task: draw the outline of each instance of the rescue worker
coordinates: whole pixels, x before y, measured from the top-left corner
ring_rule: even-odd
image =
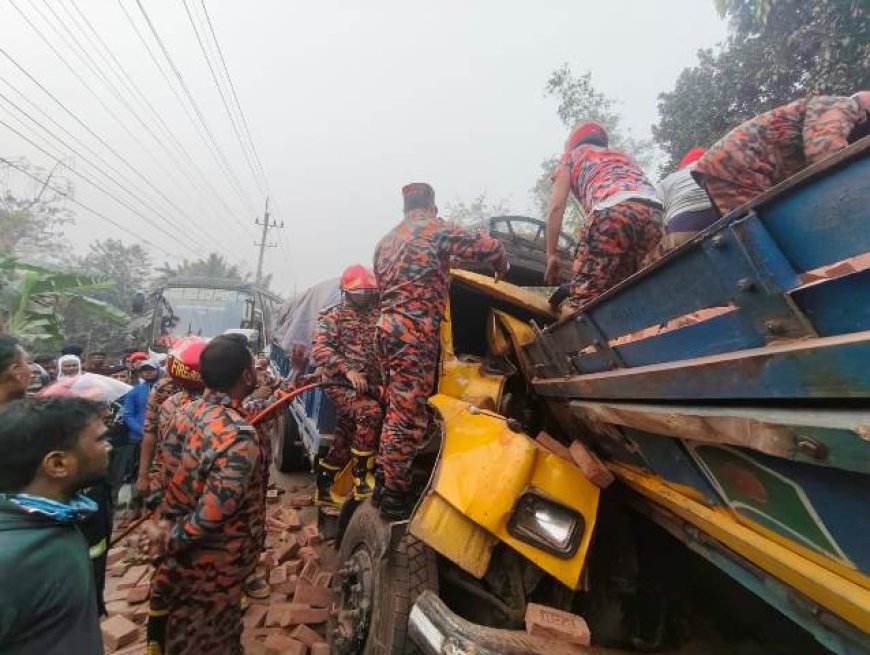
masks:
[[[212,339],[201,354],[200,369],[206,388],[202,397],[177,412],[173,428],[184,444],[178,467],[165,493],[159,524],[147,526],[148,540],[152,553],[163,556],[152,581],[167,602],[164,613],[151,612],[148,623],[148,652],[176,655],[241,653],[242,613],[241,602],[245,578],[255,569],[265,527],[257,519],[265,486],[262,463],[267,456],[265,443],[239,410],[243,401],[256,386],[254,360],[243,335],[225,334]]]
[[[850,97],[834,96],[817,96],[800,99],[761,114],[741,124],[715,143],[698,162],[694,172],[695,177],[706,190],[720,214],[723,215],[746,203],[807,166],[823,160],[845,147],[852,140],[865,134],[870,124],[870,91],[862,91]]]
[[[687,152],[679,163],[678,170],[662,179],[656,187],[664,208],[663,222],[664,226],[663,250],[667,251],[676,248],[691,239],[694,235],[710,226],[718,219],[718,214],[713,207],[707,194],[698,184],[693,177],[694,165],[705,153],[704,148],[696,147]]]
[[[141,449],[136,486],[137,496],[143,498],[148,495],[150,488],[149,472],[151,468],[157,441],[157,433],[160,407],[167,399],[181,390],[171,376],[164,376],[157,381],[152,388],[147,402],[142,431]]]
[[[640,168],[628,155],[608,147],[608,135],[600,124],[590,121],[576,125],[565,144],[565,149],[554,175],[547,215],[547,254],[546,281],[554,285],[559,283],[557,246],[569,195],[572,191],[589,221],[578,236],[571,282],[550,300],[555,306],[567,298],[568,309],[574,310],[637,271],[645,257],[657,246],[661,238],[660,217],[662,206],[654,188]]]
[[[504,249],[499,241],[481,232],[470,232],[438,218],[433,187],[424,183],[411,183],[402,188],[404,203],[404,219],[377,244],[374,257],[374,269],[380,293],[380,312],[377,323],[377,347],[385,388],[385,415],[377,458],[383,490],[375,493],[382,516],[388,520],[407,519],[412,506],[410,492],[412,458],[427,429],[426,402],[435,385],[440,326],[443,317],[448,290],[448,272],[452,259],[491,265],[498,276],[506,273],[509,267]]]
[[[353,388],[327,387],[326,392],[336,407],[337,418],[333,441],[327,455],[317,462],[315,505],[338,506],[330,490],[336,474],[352,459],[355,499],[362,500],[371,496],[373,489],[369,478],[373,471],[375,455],[383,419],[383,411],[377,399],[381,397],[381,377],[375,342],[378,313],[378,288],[373,272],[360,265],[352,265],[343,272],[340,282],[342,301],[322,311],[319,316],[311,354],[316,367],[324,380],[348,380]]]

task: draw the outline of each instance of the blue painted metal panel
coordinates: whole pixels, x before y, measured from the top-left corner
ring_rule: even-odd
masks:
[[[638,341],[627,343],[614,348],[626,366],[635,367],[667,361],[675,361],[751,348],[762,347],[765,343],[763,336],[749,326],[737,312],[729,312],[700,323],[690,325]]]
[[[757,210],[763,222],[787,258],[798,272],[808,271],[870,251],[870,157],[864,156],[812,180],[812,182],[791,190]]]
[[[796,291],[791,294],[794,301],[813,324],[819,334],[824,336],[850,333],[870,329],[870,269],[826,282],[821,282]]]

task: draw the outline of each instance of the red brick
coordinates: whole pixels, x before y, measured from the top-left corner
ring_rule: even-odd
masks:
[[[273,593],[282,594],[292,597],[295,593],[298,579],[298,576],[293,575],[288,577],[288,579],[282,584],[272,587]]]
[[[126,562],[122,562],[107,568],[107,575],[111,577],[120,577],[124,576],[128,569],[128,565]]]
[[[278,542],[275,546],[273,550],[276,564],[282,564],[294,558],[299,553],[300,545],[296,537],[292,535],[288,535],[286,539]]]
[[[303,533],[306,537],[306,545],[315,545],[319,544],[322,540],[320,533],[316,525],[308,525],[303,528]]]
[[[329,587],[331,583],[332,579],[332,573],[324,571],[317,574],[315,580],[314,585],[322,587]]]
[[[267,651],[263,643],[251,638],[242,638],[242,644],[244,655],[266,655]]]
[[[243,621],[245,630],[250,630],[262,626],[269,608],[265,605],[253,604],[246,609]]]
[[[128,548],[123,547],[110,548],[107,554],[106,566],[111,567],[124,561],[128,555]]]
[[[263,643],[267,655],[305,655],[307,648],[305,644],[289,637],[279,634],[270,634]]]
[[[138,625],[144,625],[149,614],[149,606],[144,603],[132,607],[129,611],[124,613],[124,616]]]
[[[294,598],[294,603],[301,604],[308,604],[315,607],[329,607],[333,599],[331,590],[327,588],[306,583],[300,582],[296,587]]]
[[[309,546],[305,546],[300,548],[298,554],[306,563],[310,560],[316,562],[320,559],[319,555],[313,547]]]
[[[568,448],[554,438],[546,432],[542,431],[536,437],[537,443],[547,450],[567,461],[571,462],[572,460]]]
[[[150,592],[150,585],[144,584],[129,589],[126,597],[126,601],[131,604],[141,603],[148,599]]]
[[[308,559],[299,575],[299,581],[311,584],[315,584],[318,573],[320,572],[319,565],[315,559]]]
[[[301,624],[307,624],[307,625],[324,623],[329,619],[329,609],[325,608],[316,608],[306,605],[291,603],[287,603],[290,624],[294,625]]]
[[[138,636],[138,627],[132,622],[120,615],[116,615],[111,617],[103,622],[101,627],[103,638],[103,642],[107,650],[116,650],[135,642]]]
[[[291,617],[292,603],[281,602],[283,603],[274,603],[269,606],[265,619],[264,625],[267,627],[276,627],[274,626],[286,627],[291,624]]]
[[[614,482],[614,477],[597,455],[588,449],[580,442],[575,440],[571,445],[569,451],[573,461],[581,470],[586,478],[594,484],[602,489],[606,488]]]
[[[301,571],[304,563],[301,559],[293,559],[283,564],[289,575],[298,575]]]
[[[270,569],[276,565],[277,563],[274,552],[270,549],[260,554],[259,565],[267,569]]]
[[[144,642],[142,643],[138,643],[127,647],[120,650],[114,651],[113,655],[146,655],[146,646]]]
[[[279,495],[277,489],[271,489],[266,491],[266,501],[269,503],[277,503],[279,499]]]
[[[321,635],[306,625],[302,624],[296,627],[290,634],[291,637],[306,644],[307,646],[312,647],[316,644],[322,642],[323,638]]]
[[[584,646],[589,646],[591,642],[591,636],[587,623],[582,617],[546,606],[533,603],[527,605],[525,620],[527,632],[534,636],[554,639]]]
[[[270,571],[269,578],[269,585],[276,586],[282,584],[287,581],[287,573],[286,569],[282,566],[277,566]]]
[[[328,644],[324,642],[319,642],[310,646],[310,655],[330,655],[330,648]]]
[[[127,590],[120,590],[116,589],[114,590],[105,592],[103,598],[105,603],[108,603],[116,601],[125,600],[129,591]]]
[[[132,567],[126,572],[117,585],[117,590],[128,589],[136,586],[145,575],[149,573],[149,567],[146,565],[138,565]]]
[[[295,494],[289,497],[288,503],[292,507],[303,507],[312,505],[312,495],[305,493],[307,494]]]
[[[292,508],[284,508],[282,518],[282,522],[287,525],[289,530],[297,530],[301,528],[301,520],[297,511]]]

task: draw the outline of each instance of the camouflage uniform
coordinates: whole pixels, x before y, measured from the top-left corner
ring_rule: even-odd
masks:
[[[565,153],[559,163],[559,173],[569,175],[572,191],[580,203],[588,219],[587,225],[578,232],[578,244],[572,268],[573,276],[570,285],[569,308],[576,309],[639,270],[645,258],[656,248],[662,237],[660,219],[662,206],[654,188],[634,161],[625,154],[592,144],[583,144]]]
[[[358,371],[364,373],[371,394],[379,398],[382,392],[380,371],[376,349],[376,324],[378,317],[377,306],[362,312],[346,301],[323,310],[320,315],[312,349],[312,359],[326,379],[344,380],[349,371]],[[358,451],[367,452],[376,450],[383,419],[383,411],[378,401],[368,395],[357,394],[353,389],[338,387],[327,387],[326,392],[337,408],[337,421],[333,441],[325,461],[330,465],[341,468],[349,461],[351,447]]]
[[[700,184],[705,188],[719,211],[723,215],[744,204],[806,167],[830,156],[847,145],[847,138],[853,129],[867,119],[867,112],[852,97],[818,96],[792,102],[759,115],[738,126],[713,145],[697,163],[694,173]]]
[[[178,466],[166,492],[160,515],[172,522],[166,553],[155,574],[152,584],[166,602],[168,611],[167,634],[167,653],[174,655],[190,654],[241,653],[241,601],[244,581],[256,565],[264,527],[260,515],[265,485],[267,446],[228,396],[208,389],[201,399],[192,402],[177,413],[173,429],[185,445]]]
[[[149,397],[146,409],[143,425],[143,441],[147,438],[152,439],[155,444],[155,448],[154,452],[156,457],[157,449],[159,415],[162,404],[171,396],[181,391],[181,387],[177,385],[171,377],[167,376],[157,381],[152,388]]]
[[[375,249],[374,268],[380,291],[380,314],[377,324],[377,345],[385,390],[386,412],[381,436],[378,459],[386,488],[407,491],[410,485],[411,461],[427,427],[426,402],[435,385],[440,328],[448,292],[448,274],[451,258],[497,266],[507,260],[501,242],[480,232],[470,232],[439,219],[430,219],[421,209],[407,212],[405,219],[381,240]]]
[[[182,388],[163,402],[160,406],[157,423],[156,438],[153,457],[149,471],[149,496],[146,502],[147,508],[154,509],[159,505],[163,498],[164,492],[176,469],[181,456],[184,444],[180,441],[179,436],[174,430],[174,419],[179,410],[200,397],[201,393]]]

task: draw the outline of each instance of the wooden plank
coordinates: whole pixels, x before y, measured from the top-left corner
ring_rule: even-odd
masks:
[[[855,334],[802,340],[787,344],[747,350],[677,362],[548,380],[538,379],[533,382],[536,392],[546,397],[640,400],[668,400],[833,399],[870,398],[870,330]]]
[[[618,425],[653,434],[686,439],[698,442],[735,445],[791,460],[870,474],[870,409],[818,409],[716,406],[656,405],[632,403],[605,403],[575,399],[569,404],[583,419]]]
[[[824,336],[843,334],[870,329],[870,269],[832,280],[816,283],[792,292],[791,296],[796,304],[812,323],[819,334]]]

